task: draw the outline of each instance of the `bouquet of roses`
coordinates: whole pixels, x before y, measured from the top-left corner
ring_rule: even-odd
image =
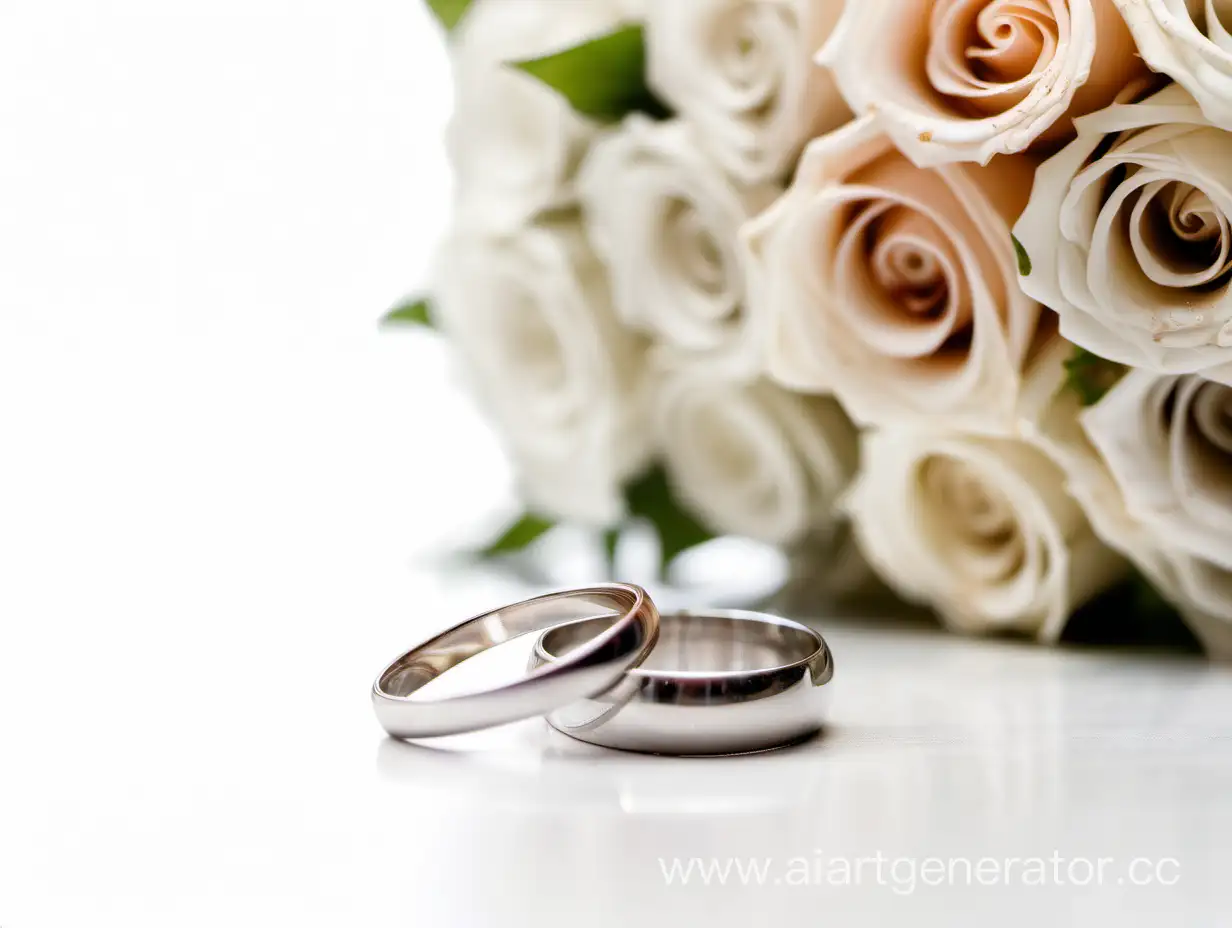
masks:
[[[496,547],[516,547],[561,521],[593,525],[613,545],[630,518],[648,519],[658,528],[665,560],[714,534],[742,534],[795,552],[847,532],[889,587],[965,632],[1013,631],[1055,641],[1079,606],[1133,578],[1172,604],[1211,654],[1232,657],[1232,0],[428,0],[449,35],[457,105],[446,140],[458,184],[453,224],[440,249],[429,298],[394,311],[392,320],[429,322],[445,332],[516,463],[528,510]]]

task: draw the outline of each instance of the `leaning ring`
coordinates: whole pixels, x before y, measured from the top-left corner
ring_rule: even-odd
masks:
[[[659,632],[658,612],[643,589],[632,584],[606,584],[545,595],[474,617],[412,649],[388,666],[375,681],[372,695],[377,718],[390,735],[401,738],[428,737],[462,733],[535,716],[610,689],[651,653]],[[415,699],[412,695],[424,685],[471,656],[518,636],[599,616],[602,623],[588,627],[595,633],[588,640],[573,638],[575,647],[568,656],[533,669],[526,677],[510,685],[483,692],[435,700]]]
[[[547,720],[556,730],[580,740],[605,747],[642,752],[678,755],[734,754],[766,750],[804,740],[821,730],[830,699],[833,659],[824,638],[803,624],[771,615],[733,610],[663,613],[658,644],[644,663],[629,669],[613,689],[550,712]],[[594,617],[548,630],[539,638],[529,666],[534,669],[567,661],[612,620]]]

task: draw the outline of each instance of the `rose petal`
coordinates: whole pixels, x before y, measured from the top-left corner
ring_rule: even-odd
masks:
[[[765,320],[768,331],[767,372],[784,385],[808,391],[833,390],[858,422],[881,425],[927,417],[991,432],[1013,433],[1018,374],[1036,336],[1040,307],[1019,292],[1008,223],[1021,206],[1034,164],[1028,159],[1001,159],[986,167],[958,165],[932,171],[920,169],[892,149],[871,115],[809,145],[790,190],[744,230],[751,283],[749,310]]]
[[[876,111],[898,147],[916,163],[924,166],[956,161],[987,162],[997,154],[1021,152],[1038,142],[1052,142],[1071,135],[1069,118],[1100,109],[1114,100],[1120,88],[1146,74],[1123,20],[1110,0],[864,0],[849,4],[818,60],[832,68],[843,95],[858,113]]]
[[[777,545],[791,544],[810,534],[830,532],[836,525],[834,500],[845,489],[856,469],[856,431],[835,401],[824,398],[803,398],[766,383],[743,385],[714,375],[713,369],[682,362],[679,355],[663,355],[664,371],[655,388],[655,433],[670,477],[682,501],[716,531],[741,535]]]

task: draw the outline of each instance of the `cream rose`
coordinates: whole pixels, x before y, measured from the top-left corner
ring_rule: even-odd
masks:
[[[1143,58],[1152,69],[1169,75],[1193,95],[1209,121],[1232,131],[1232,3],[1227,0],[1113,0],[1126,20]]]
[[[818,59],[831,68],[846,99],[857,112],[876,110],[898,147],[919,165],[957,161],[987,161],[997,154],[1022,152],[1036,142],[1069,134],[1071,117],[1107,106],[1127,82],[1145,72],[1124,22],[1109,0],[858,0],[851,2]]]
[[[650,450],[647,438],[643,347],[638,339],[620,325],[611,306],[605,273],[587,244],[578,220],[529,227],[509,235],[490,236],[459,230],[446,240],[438,259],[433,292],[434,313],[462,364],[464,374],[507,443],[530,504],[547,515],[598,525],[612,524],[622,513],[622,482],[645,464]]]
[[[1139,104],[1119,104],[1079,120],[1079,138],[1040,167],[1028,207],[1014,229],[1034,267],[1022,281],[1024,290],[1059,313],[1061,332],[1070,340],[1103,357],[1162,373],[1203,373],[1210,378],[1232,383],[1232,174],[1232,136],[1211,126],[1185,89],[1173,84]]]
[[[655,387],[654,431],[669,477],[680,499],[711,529],[781,545],[797,542],[809,534],[826,533],[836,525],[835,501],[856,471],[857,437],[853,426],[833,399],[799,397],[768,383],[742,384],[716,377],[707,365],[685,363],[669,368]]]
[[[874,569],[905,598],[934,607],[952,629],[970,632],[1021,631],[1047,641],[1057,640],[1074,608],[1113,584],[1123,575],[1123,562],[1095,537],[1079,505],[1065,491],[1065,474],[1049,457],[1028,442],[909,428],[866,432],[862,442],[862,471],[846,503],[858,538]]]
[[[573,197],[573,172],[598,127],[575,113],[565,99],[532,77],[509,66],[509,62],[533,58],[566,48],[615,29],[628,15],[627,0],[475,0],[460,24],[451,52],[454,70],[455,106],[445,140],[455,174],[458,197],[456,209],[459,220],[475,227],[508,232],[543,210],[567,204]]]
[[[1021,370],[1034,347],[1041,307],[1020,292],[1009,230],[1029,191],[1034,162],[1026,158],[999,159],[987,166],[951,165],[929,171],[912,165],[868,116],[810,144],[787,193],[745,229],[752,312],[767,319],[767,363],[770,375],[789,387],[809,392],[834,392],[858,422],[879,425],[928,417],[954,427],[1013,433]]]
[[[1222,657],[1232,657],[1232,387],[1194,375],[1162,376],[1139,370],[1128,373],[1099,403],[1082,414],[1085,430],[1102,455],[1124,499],[1126,510],[1145,530],[1171,569],[1153,578],[1163,593],[1176,601],[1210,651]]]
[[[617,310],[627,324],[652,334],[664,344],[709,356],[737,375],[755,374],[761,359],[761,334],[752,327],[756,319],[745,312],[745,277],[737,241],[741,225],[774,198],[780,188],[765,184],[746,188],[733,182],[698,149],[692,128],[683,122],[655,123],[637,116],[629,118],[620,131],[597,143],[580,172],[579,189],[591,241],[609,268]]]
[[[708,152],[728,172],[743,183],[758,183],[781,177],[790,167],[804,142],[844,122],[850,115],[830,76],[811,59],[834,26],[844,0],[661,0],[647,5],[648,81],[680,115],[695,125]]]
[[[1123,496],[1098,449],[1089,439],[1081,423],[1084,408],[1078,392],[1069,384],[1065,364],[1073,355],[1073,345],[1063,339],[1055,339],[1037,356],[1025,383],[1020,408],[1021,434],[1051,457],[1065,474],[1067,490],[1081,505],[1094,531],[1108,546],[1126,556],[1154,583],[1166,586],[1171,569],[1157,548],[1149,530],[1127,511]]]

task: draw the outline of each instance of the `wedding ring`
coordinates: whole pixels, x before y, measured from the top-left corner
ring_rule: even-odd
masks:
[[[651,653],[659,632],[658,612],[643,589],[629,584],[606,584],[545,595],[483,614],[461,623],[402,655],[380,674],[371,691],[377,718],[390,735],[401,738],[442,736],[476,730],[547,713],[556,708],[609,690]],[[569,655],[533,669],[524,679],[500,688],[435,700],[412,698],[418,689],[466,659],[517,636],[599,616],[590,639],[575,635]]]
[[[824,638],[803,624],[766,614],[729,610],[664,612],[657,645],[644,663],[629,669],[613,689],[552,711],[546,716],[553,728],[576,739],[610,748],[671,755],[707,755],[745,753],[771,749],[804,740],[820,731],[830,701],[833,660]],[[611,624],[608,618],[580,620],[546,631],[538,640],[529,664],[537,673],[543,666],[557,666]]]

